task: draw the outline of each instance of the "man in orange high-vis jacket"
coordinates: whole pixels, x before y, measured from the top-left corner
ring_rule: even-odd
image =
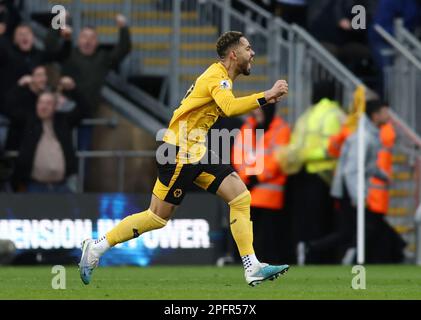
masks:
[[[328,155],[333,158],[339,158],[341,149],[343,144],[345,141],[353,132],[347,125],[343,125],[340,132],[334,135],[332,135],[329,139],[327,151]]]
[[[231,161],[234,168],[248,187],[251,193],[251,217],[253,224],[255,249],[258,254],[271,263],[292,260],[293,254],[290,242],[288,216],[283,212],[284,202],[284,188],[286,180],[286,176],[282,171],[275,157],[275,153],[280,146],[288,144],[290,137],[290,126],[280,117],[275,115],[275,106],[254,110],[253,115],[247,118],[235,140]],[[264,130],[262,135],[258,129]]]
[[[392,171],[392,149],[395,142],[396,134],[393,126],[391,122],[388,122],[380,127],[379,132],[379,136],[381,144],[381,147],[377,154],[377,167],[391,177]],[[388,182],[378,178],[379,177],[371,176],[369,182],[367,196],[367,208],[375,213],[386,214],[388,210],[389,202]],[[345,141],[353,132],[350,127],[345,124],[339,133],[331,137],[329,141],[328,151],[330,156],[337,158],[339,158],[342,146]]]
[[[402,250],[405,246],[405,242],[400,236],[386,221],[383,217],[388,213],[389,207],[389,192],[390,180],[392,176],[393,162],[392,158],[393,156],[392,150],[395,144],[396,136],[395,130],[391,122],[388,122],[379,128],[379,138],[381,143],[381,147],[377,153],[377,160],[376,165],[389,177],[389,181],[380,180],[375,176],[370,177],[367,189],[367,196],[366,203],[367,211],[370,212],[374,219],[372,220],[380,220],[376,226],[377,232],[374,236],[378,241],[367,242],[367,255],[368,261],[380,263],[399,262],[403,255]],[[373,228],[372,226],[370,231],[368,228],[366,232],[370,232]],[[368,235],[368,240],[371,238]]]
[[[374,176],[369,179],[367,198],[367,208],[374,213],[387,214],[389,206],[389,189],[388,191],[389,183]],[[379,131],[380,140],[382,145],[377,154],[377,166],[390,177],[392,176],[392,149],[395,143],[396,135],[393,125],[389,122],[381,127]]]

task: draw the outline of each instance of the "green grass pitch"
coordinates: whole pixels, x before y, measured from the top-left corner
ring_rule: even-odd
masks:
[[[241,265],[220,268],[208,266],[156,266],[143,268],[139,267],[104,267],[96,270],[91,284],[86,286],[81,283],[77,268],[73,266],[66,267],[66,290],[52,290],[52,280],[54,276],[51,267],[0,267],[0,299],[139,299],[143,300],[192,299],[206,300],[211,299],[226,299],[230,300],[241,299],[257,300],[264,299],[382,299],[421,299],[421,267],[405,265],[393,266],[368,265],[366,269],[366,290],[354,290],[351,285],[353,276],[351,266],[312,266],[300,267],[292,266],[287,274],[272,282],[268,281],[254,288],[249,287],[245,282]]]

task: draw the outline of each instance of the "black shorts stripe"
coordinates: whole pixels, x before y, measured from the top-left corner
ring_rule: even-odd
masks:
[[[207,190],[209,192],[215,194],[219,188],[219,187],[225,178],[233,172],[234,172],[234,169],[229,165],[221,165],[225,168],[219,172],[216,176],[215,180],[210,184]]]

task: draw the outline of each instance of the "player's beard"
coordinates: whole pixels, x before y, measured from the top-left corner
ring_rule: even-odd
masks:
[[[250,60],[246,60],[240,67],[241,71],[241,75],[242,74],[246,76],[250,75],[251,71],[251,62]]]

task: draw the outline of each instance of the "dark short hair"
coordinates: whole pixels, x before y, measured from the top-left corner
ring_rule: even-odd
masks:
[[[27,28],[33,32],[33,29],[30,24],[26,23],[20,23],[20,24],[16,26],[15,31],[19,28]]]
[[[379,99],[373,99],[375,100],[370,100],[366,102],[366,106],[365,111],[366,115],[371,119],[374,113],[378,112],[384,107],[388,107],[388,103]]]
[[[50,88],[46,88],[46,89],[39,93],[38,98],[38,99],[43,95],[47,95],[45,94],[52,95],[56,100],[57,96],[57,92]]]
[[[239,44],[240,42],[241,37],[244,37],[243,33],[236,31],[230,31],[223,33],[218,39],[216,45],[216,50],[218,55],[222,60],[226,56],[228,49]]]
[[[45,64],[39,63],[41,64],[35,64],[31,69],[31,75],[36,69],[40,68],[43,68],[47,73],[47,66]]]
[[[44,95],[48,95],[52,96],[54,103],[54,104],[57,108],[59,97],[59,93],[55,90],[52,89],[54,88],[48,87],[40,93],[37,98],[37,103],[40,98],[40,97]]]
[[[324,98],[327,98],[331,100],[335,100],[335,85],[333,81],[331,80],[320,80],[322,81],[318,81],[313,84],[312,93],[312,104],[316,104],[317,103]]]

